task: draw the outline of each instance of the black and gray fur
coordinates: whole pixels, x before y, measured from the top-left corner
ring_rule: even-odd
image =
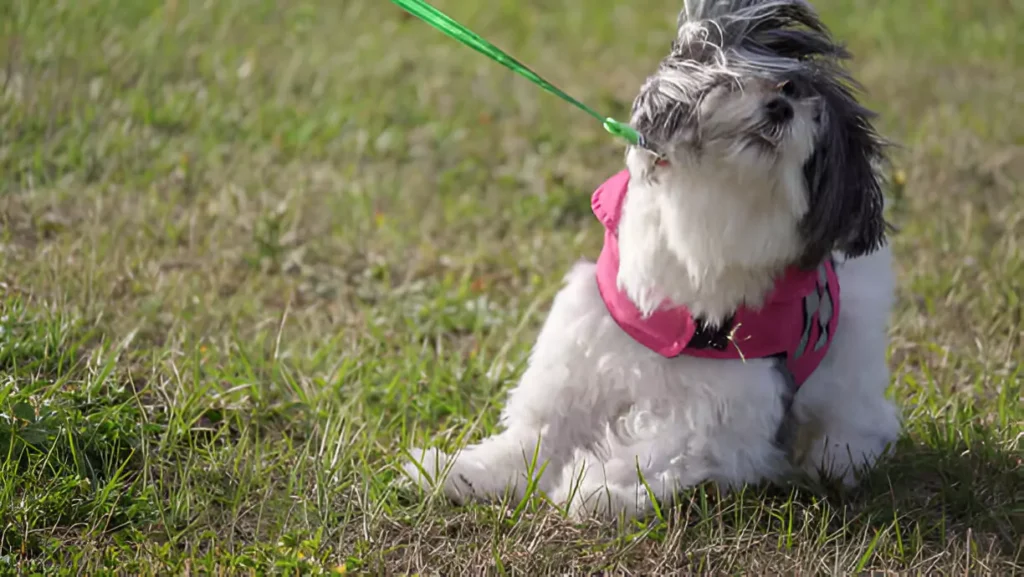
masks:
[[[697,111],[703,99],[716,87],[750,78],[758,78],[777,83],[788,83],[820,100],[819,134],[814,151],[804,168],[809,196],[809,209],[799,226],[806,246],[799,265],[814,268],[836,249],[851,258],[872,252],[884,245],[887,228],[884,218],[881,174],[886,144],[871,125],[874,114],[858,102],[853,93],[860,88],[841,63],[850,56],[843,46],[835,41],[810,4],[802,0],[687,0],[679,19],[677,37],[668,56],[660,64],[657,72],[647,80],[633,106],[632,124],[645,138],[646,147],[657,153],[679,147],[700,151],[702,132]]]

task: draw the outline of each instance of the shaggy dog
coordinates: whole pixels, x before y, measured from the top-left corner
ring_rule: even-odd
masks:
[[[885,145],[871,125],[872,113],[855,100],[855,84],[841,64],[848,54],[836,43],[811,6],[802,0],[689,0],[681,14],[671,51],[639,91],[630,122],[644,140],[626,151],[625,170],[605,182],[593,196],[593,211],[605,228],[605,244],[597,263],[576,263],[555,299],[519,383],[510,393],[502,415],[502,431],[451,456],[436,450],[415,450],[405,470],[425,488],[437,483],[456,502],[524,497],[529,481],[575,516],[640,516],[684,488],[710,480],[726,490],[764,481],[783,483],[800,473],[855,483],[859,469],[874,463],[901,431],[897,409],[885,396],[889,375],[886,361],[887,333],[894,283],[884,221],[881,174]]]

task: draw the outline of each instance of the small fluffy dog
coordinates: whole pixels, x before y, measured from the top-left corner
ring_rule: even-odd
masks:
[[[710,480],[727,489],[764,481],[783,483],[799,472],[855,483],[857,470],[874,463],[901,431],[897,409],[885,396],[889,375],[886,361],[887,329],[894,284],[884,218],[881,173],[885,146],[871,125],[872,114],[853,97],[854,83],[840,63],[849,55],[832,37],[811,6],[802,0],[689,0],[682,11],[671,52],[644,85],[633,105],[631,122],[646,141],[626,151],[626,169],[603,184],[593,196],[593,210],[607,231],[599,261],[574,265],[555,299],[519,384],[511,392],[502,416],[503,431],[454,455],[416,449],[405,470],[423,487],[442,482],[445,495],[458,502],[523,497],[530,482],[574,515],[641,516],[683,488]]]

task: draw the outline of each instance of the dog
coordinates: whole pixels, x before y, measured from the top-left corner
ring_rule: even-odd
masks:
[[[803,0],[687,0],[670,52],[643,85],[632,106],[631,123],[644,140],[626,150],[624,170],[601,185],[591,199],[594,213],[605,228],[605,243],[597,262],[575,263],[555,297],[519,383],[510,393],[501,416],[502,431],[451,456],[436,449],[413,449],[404,469],[424,490],[437,485],[455,503],[521,498],[537,489],[574,517],[643,517],[687,487],[710,481],[727,491],[754,483],[787,483],[800,476],[855,486],[862,472],[890,451],[902,428],[898,408],[884,395],[890,381],[885,350],[894,286],[883,192],[887,143],[872,126],[874,114],[855,98],[859,88],[843,64],[850,54],[833,37],[812,6]]]

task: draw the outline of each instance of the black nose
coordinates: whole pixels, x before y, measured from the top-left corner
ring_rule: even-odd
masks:
[[[792,119],[794,114],[792,105],[785,98],[775,98],[765,103],[765,109],[767,117],[771,122],[778,123],[783,123]]]

